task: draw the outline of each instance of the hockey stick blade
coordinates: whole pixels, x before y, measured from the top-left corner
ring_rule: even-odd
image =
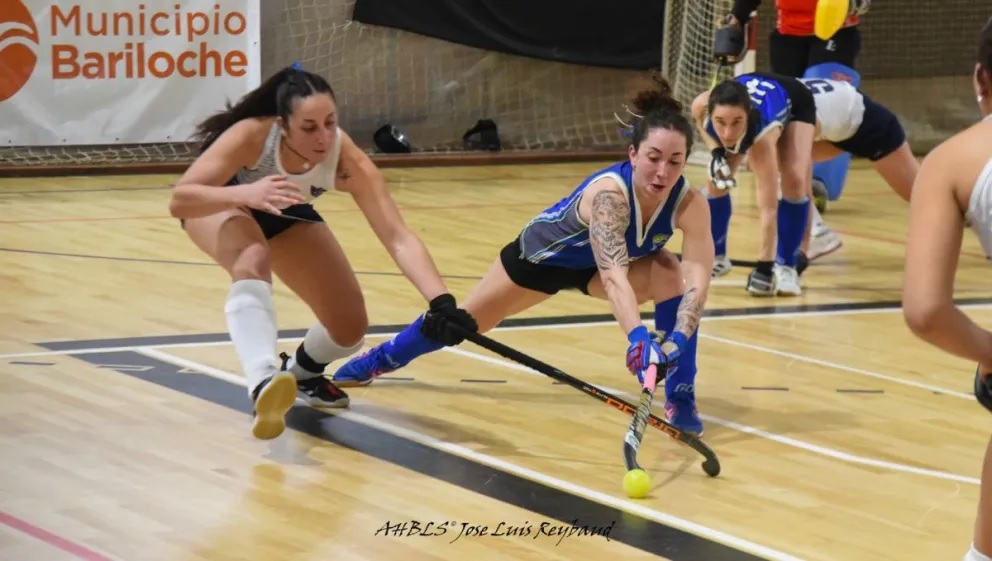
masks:
[[[637,410],[632,404],[547,364],[479,333],[469,331],[459,326],[457,328],[466,339],[479,346],[527,367],[553,379],[568,385],[615,408],[633,416]],[[667,421],[653,414],[648,414],[645,419],[647,424],[665,433],[673,439],[688,446],[703,456],[702,469],[709,477],[716,477],[721,472],[721,464],[718,456],[711,448],[697,437],[682,431]]]

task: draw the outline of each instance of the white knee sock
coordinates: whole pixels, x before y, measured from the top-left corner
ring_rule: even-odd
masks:
[[[242,367],[250,395],[262,380],[270,377],[277,371],[279,364],[276,353],[278,334],[275,318],[275,311],[272,295],[272,285],[266,281],[250,279],[234,281],[230,288],[225,307],[229,333]]]
[[[309,329],[303,341],[289,362],[289,370],[300,380],[320,376],[328,364],[336,360],[347,357],[360,349],[364,343],[364,337],[356,345],[349,347],[344,347],[334,342],[322,324],[318,322]]]
[[[965,556],[963,561],[992,561],[992,558],[977,551],[973,543],[968,552]]]

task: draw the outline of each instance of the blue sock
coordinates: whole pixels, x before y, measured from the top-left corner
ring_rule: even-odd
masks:
[[[810,199],[805,195],[801,201],[789,201],[781,198],[778,206],[777,229],[778,241],[777,246],[777,263],[790,267],[796,267],[798,255],[805,232],[809,216]]]
[[[715,255],[719,256],[723,256],[727,255],[727,240],[732,212],[732,203],[730,195],[713,198],[707,198],[711,215],[711,231],[715,246]]]
[[[387,354],[392,361],[400,366],[404,366],[413,360],[421,356],[439,350],[445,346],[441,343],[430,339],[421,333],[421,327],[424,316],[420,316],[411,324],[393,338],[382,344],[383,351]]]
[[[670,399],[676,395],[688,399],[694,399],[694,383],[697,371],[696,358],[698,327],[696,332],[687,341],[678,360],[678,367],[674,373],[667,377],[665,381],[666,389],[666,398]],[[678,308],[682,301],[682,296],[680,295],[655,305],[655,329],[660,335],[663,331],[666,335],[674,329]]]

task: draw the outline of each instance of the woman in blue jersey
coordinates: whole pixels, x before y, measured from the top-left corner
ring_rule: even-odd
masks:
[[[800,248],[804,240],[810,213],[810,197],[812,186],[812,151],[817,125],[815,100],[809,89],[795,78],[775,74],[749,73],[721,82],[711,90],[698,95],[692,105],[692,113],[702,136],[712,153],[709,175],[711,181],[707,193],[712,217],[717,267],[730,267],[726,249],[731,211],[730,189],[735,186],[734,172],[745,154],[757,180],[757,202],[760,212],[761,238],[757,268],[748,275],[747,289],[750,294],[764,296],[777,294],[799,296],[802,292],[797,269]]]
[[[626,365],[638,378],[650,362],[672,367],[666,379],[666,415],[677,427],[701,435],[703,427],[695,408],[696,332],[707,295],[714,256],[708,207],[703,196],[688,185],[682,174],[691,147],[693,130],[665,80],[658,79],[658,88],[640,92],[633,103],[642,117],[633,128],[628,159],[593,173],[571,193],[526,224],[517,238],[504,247],[497,259],[463,305],[485,333],[506,317],[522,312],[562,290],[577,290],[593,297],[608,300],[621,330],[627,336]],[[333,380],[343,387],[368,384],[377,375],[398,369],[418,357],[443,347],[422,333],[422,316],[392,339],[349,361],[338,370]],[[683,232],[682,262],[663,249],[676,228]],[[649,299],[655,303],[654,334],[643,325],[638,306]]]

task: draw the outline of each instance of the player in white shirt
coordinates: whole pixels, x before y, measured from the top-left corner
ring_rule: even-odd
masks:
[[[813,150],[813,163],[831,161],[843,152],[870,160],[878,173],[903,200],[908,202],[919,167],[918,162],[911,150],[904,130],[894,113],[869,97],[846,81],[821,78],[799,78],[814,93],[818,122],[817,135]],[[810,261],[839,249],[842,243],[839,237],[828,228],[814,209],[811,233],[805,255]]]
[[[992,256],[992,18],[982,29],[978,60],[974,70],[974,90],[984,119],[946,140],[925,157],[913,187],[910,215],[902,301],[905,321],[916,336],[948,353],[977,364],[974,376],[974,394],[980,405],[992,413],[992,332],[976,324],[957,307],[953,299],[955,279],[964,230],[969,227],[979,240],[986,255]],[[992,439],[984,458],[972,546],[963,561],[992,561]],[[963,420],[949,409],[946,416],[958,423]]]

